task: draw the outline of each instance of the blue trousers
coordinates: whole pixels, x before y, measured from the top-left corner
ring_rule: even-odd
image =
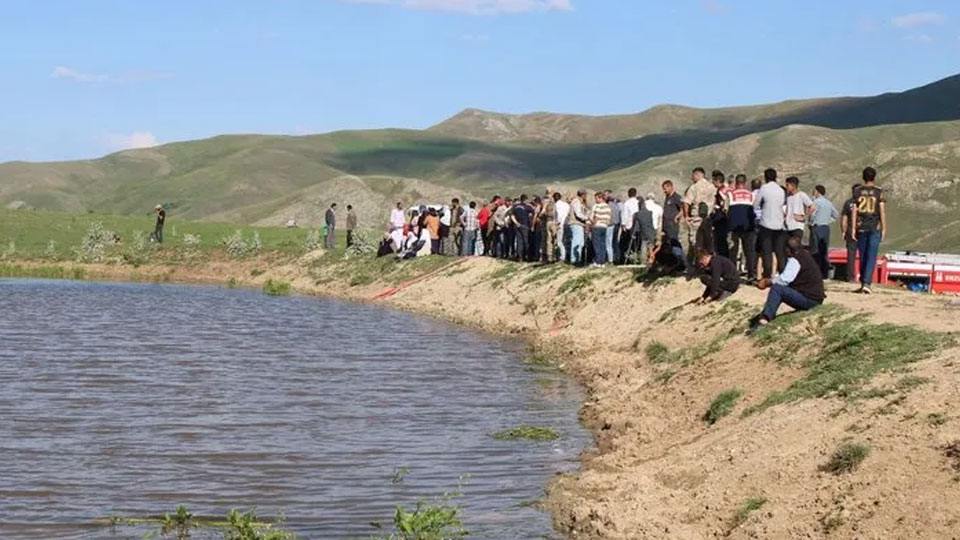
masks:
[[[762,315],[766,320],[771,321],[775,318],[778,310],[781,304],[785,304],[797,310],[804,311],[820,305],[820,303],[812,301],[796,290],[786,286],[774,284],[769,291]]]
[[[607,228],[595,227],[592,230],[592,243],[594,255],[593,264],[606,264],[607,260]]]
[[[570,246],[571,251],[570,258],[571,264],[578,265],[582,263],[583,250],[585,238],[584,237],[584,227],[581,225],[571,225],[570,228],[571,235]]]
[[[871,285],[878,255],[881,233],[878,231],[868,231],[870,232],[859,231],[857,234],[857,248],[860,258],[860,281],[862,285],[867,286]]]

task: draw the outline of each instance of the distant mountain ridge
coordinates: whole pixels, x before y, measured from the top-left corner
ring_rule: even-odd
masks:
[[[676,105],[660,105],[636,114],[594,116],[546,113],[511,114],[468,109],[428,129],[434,133],[494,142],[522,142],[548,144],[621,141],[650,135],[691,131],[764,131],[792,124],[802,124],[839,129],[846,129],[879,125],[960,119],[960,74],[918,88],[898,93],[888,93],[870,97],[853,97],[794,100],[764,105],[708,109],[700,109]]]

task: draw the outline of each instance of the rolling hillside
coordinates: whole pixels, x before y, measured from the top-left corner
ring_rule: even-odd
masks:
[[[623,188],[631,184],[651,192],[667,177],[684,183],[694,165],[756,175],[768,165],[802,177],[805,188],[823,182],[838,203],[865,164],[876,164],[893,196],[892,216],[923,227],[897,227],[893,245],[933,249],[960,249],[960,232],[955,233],[960,189],[960,99],[959,75],[912,91],[867,98],[799,101],[773,105],[704,111],[667,106],[636,115],[617,117],[586,117],[542,114],[514,117],[469,111],[426,131],[404,130],[349,131],[307,136],[230,135],[115,153],[100,159],[54,163],[0,163],[0,205],[74,212],[146,214],[159,202],[168,206],[171,217],[271,225],[294,219],[303,224],[318,223],[330,201],[357,206],[361,221],[372,225],[383,219],[393,203],[483,197],[498,192],[538,191],[547,185]],[[507,138],[488,133],[490,117],[520,127]]]

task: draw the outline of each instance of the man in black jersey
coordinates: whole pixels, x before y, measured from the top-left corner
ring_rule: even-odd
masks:
[[[873,167],[867,167],[862,173],[864,184],[854,191],[853,198],[855,203],[852,209],[853,237],[857,243],[857,248],[860,258],[860,278],[861,286],[856,292],[870,295],[873,275],[876,264],[880,242],[886,238],[887,224],[885,208],[886,200],[883,191],[875,185],[877,171]]]

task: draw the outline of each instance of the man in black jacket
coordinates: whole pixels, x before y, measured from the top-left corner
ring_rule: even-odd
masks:
[[[761,279],[757,285],[760,290],[770,288],[764,310],[750,322],[752,327],[764,326],[774,319],[781,304],[785,304],[799,311],[809,310],[822,304],[825,299],[824,282],[820,269],[813,257],[802,245],[798,238],[790,238],[786,245],[787,262],[784,271],[772,278]]]
[[[699,278],[706,287],[702,296],[694,302],[698,304],[713,302],[725,299],[737,291],[740,283],[739,276],[735,264],[726,257],[710,253],[709,251],[701,250],[698,254],[699,264],[703,272]]]

